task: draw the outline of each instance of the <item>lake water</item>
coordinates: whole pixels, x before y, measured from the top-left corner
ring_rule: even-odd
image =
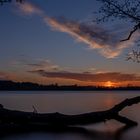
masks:
[[[110,108],[116,104],[127,98],[135,97],[140,95],[139,91],[92,91],[88,92],[84,91],[85,92],[78,91],[74,92],[74,91],[70,92],[66,91],[57,92],[51,91],[0,91],[0,103],[4,105],[5,108],[17,110],[30,111],[32,112],[33,110],[32,106],[36,106],[35,107],[39,113],[48,112],[58,112],[68,114],[79,114],[88,112],[105,110]],[[8,135],[1,136],[0,140],[94,140],[117,140],[115,139],[122,140],[140,140],[140,104],[136,104],[123,110],[121,113],[123,115],[138,122],[139,124],[138,126],[127,130],[123,129],[123,125],[118,122],[113,120],[103,123],[85,126],[79,126],[87,130],[85,131],[79,131],[77,128],[72,131],[60,132],[32,132]]]

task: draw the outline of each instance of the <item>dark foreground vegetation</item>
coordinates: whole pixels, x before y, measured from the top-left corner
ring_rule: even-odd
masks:
[[[140,90],[140,87],[132,86],[128,85],[130,86],[124,87],[111,87],[95,86],[86,86],[70,85],[60,85],[56,84],[46,85],[42,85],[34,83],[26,82],[17,82],[9,81],[1,80],[0,83],[0,90],[26,90],[24,91],[29,90],[43,90],[41,91],[49,90],[64,91],[62,90],[69,91],[86,91],[103,90]]]

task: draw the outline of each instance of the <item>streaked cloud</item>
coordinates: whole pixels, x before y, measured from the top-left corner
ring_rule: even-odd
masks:
[[[49,60],[37,60],[36,62],[28,63],[25,64],[25,65],[30,67],[32,69],[37,70],[44,69],[42,70],[53,71],[57,71],[61,69],[60,66],[54,64]]]
[[[77,73],[65,71],[66,72],[61,71],[55,72],[50,72],[43,70],[39,70],[35,71],[32,71],[30,72],[38,74],[44,77],[52,78],[56,78],[67,79],[83,81],[88,82],[104,82],[108,81],[117,82],[123,82],[136,81],[140,82],[140,75],[132,74],[128,74],[116,72],[100,73],[90,74],[92,73]]]
[[[25,2],[21,4],[16,4],[19,9],[23,14],[28,15],[36,14],[41,15],[43,14],[43,11],[39,8],[33,4],[28,2]]]
[[[49,16],[40,8],[36,6],[31,3],[26,2],[23,4],[21,4],[18,6],[20,10],[21,11],[27,15],[36,14],[41,17],[44,22],[48,25],[50,26],[53,31],[57,31],[66,33],[73,37],[73,38],[79,42],[81,42],[87,44],[88,48],[98,50],[100,54],[107,58],[114,58],[120,55],[123,50],[124,49],[130,47],[134,45],[134,41],[137,39],[137,35],[133,36],[134,37],[130,40],[126,42],[120,42],[121,38],[122,40],[122,35],[120,38],[120,32],[123,31],[120,27],[119,30],[120,30],[119,34],[113,30],[112,31],[108,30],[106,30],[100,25],[91,24],[67,19],[66,18],[52,17]]]
[[[120,42],[121,39],[120,34],[116,34],[110,31],[108,31],[98,25],[93,24],[89,24],[76,21],[72,21],[65,18],[53,18],[47,17],[43,20],[54,30],[55,30],[67,33],[73,37],[79,42],[82,42],[88,45],[89,48],[93,49],[97,49],[101,54],[107,58],[112,58],[116,57],[121,54],[122,50],[133,45],[133,41],[132,40],[127,42]]]
[[[24,71],[22,70],[26,71],[28,69],[35,70],[39,70],[41,69],[49,71],[56,71],[61,70],[60,66],[57,65],[52,63],[50,60],[46,59],[34,59],[30,58],[30,59],[25,58],[23,59],[11,61],[11,63],[10,63],[12,66],[18,68],[16,67],[20,67],[20,68],[22,67],[25,68],[21,70]]]

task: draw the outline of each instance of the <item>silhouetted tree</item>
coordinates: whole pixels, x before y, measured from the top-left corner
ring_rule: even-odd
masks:
[[[3,5],[5,3],[9,3],[13,1],[11,0],[0,0],[0,4]],[[16,2],[21,3],[25,0],[15,0]]]
[[[130,32],[130,33],[126,39],[121,40],[121,41],[125,41],[130,39],[133,34],[139,29],[140,29],[140,0],[96,0],[102,3],[103,5],[100,7],[99,12],[100,14],[101,12],[101,17],[96,18],[96,21],[99,22],[103,22],[107,21],[112,20],[112,21],[117,19],[122,20],[126,20],[124,21],[128,20],[133,23],[134,23],[134,26],[131,28],[133,28]]]
[[[140,0],[96,0],[98,1],[102,4],[98,12],[98,15],[96,19],[96,22],[100,23],[101,22],[106,22],[110,20],[112,21],[121,20],[127,21],[131,23],[132,23],[132,28],[126,38],[125,38],[119,41],[126,41],[131,39],[132,35],[136,33],[140,28]],[[138,50],[137,52],[133,50],[130,54],[128,54],[127,60],[128,60],[132,59],[133,61],[140,62],[140,53]]]

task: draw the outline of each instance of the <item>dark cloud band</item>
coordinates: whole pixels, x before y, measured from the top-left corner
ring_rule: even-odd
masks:
[[[97,82],[104,82],[108,81],[117,82],[137,81],[140,81],[140,76],[135,74],[127,74],[116,72],[100,73],[95,74],[85,73],[79,73],[65,72],[67,71],[63,72],[64,71],[56,72],[49,72],[42,70],[38,70],[36,71],[32,71],[32,72],[40,75],[44,77],[52,78],[56,78],[69,79],[82,81]]]

